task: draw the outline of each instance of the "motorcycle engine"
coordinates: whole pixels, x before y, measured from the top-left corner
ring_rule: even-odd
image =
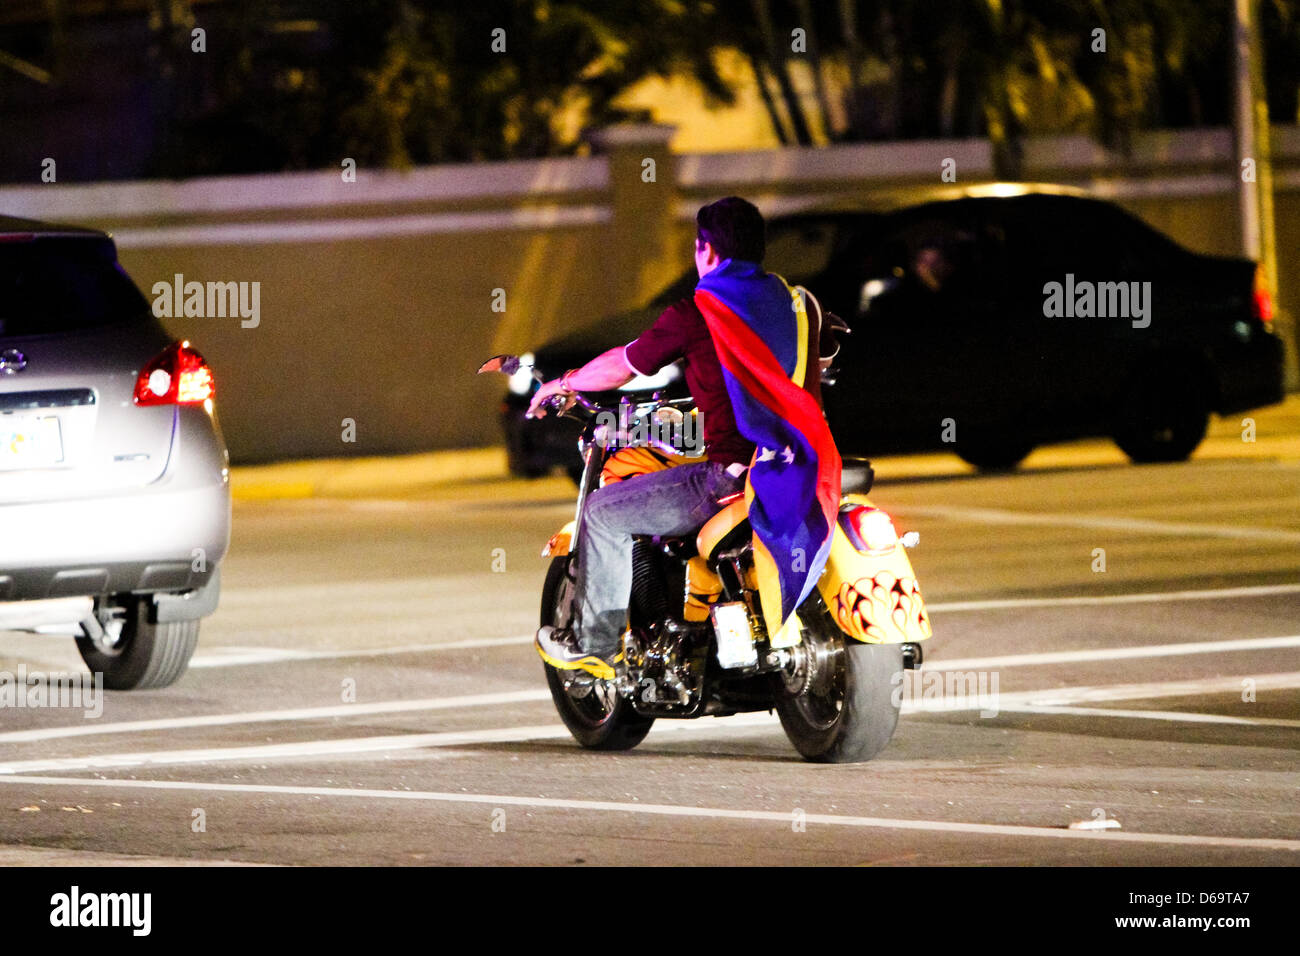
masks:
[[[648,629],[630,627],[623,635],[624,669],[618,680],[618,691],[630,700],[635,711],[645,716],[691,716],[703,707],[703,687],[708,648],[707,630],[703,626],[666,619]]]

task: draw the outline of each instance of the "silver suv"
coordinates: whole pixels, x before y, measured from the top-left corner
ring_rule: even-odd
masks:
[[[229,546],[230,512],[228,456],[216,417],[212,371],[188,342],[173,341],[153,315],[147,301],[119,265],[113,240],[101,232],[0,216],[0,629],[74,634],[83,660],[112,689],[162,687],[174,683],[186,669],[196,644],[200,619],[215,610],[220,587],[219,566]]]

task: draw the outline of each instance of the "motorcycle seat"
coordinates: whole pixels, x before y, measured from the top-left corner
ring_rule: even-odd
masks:
[[[841,494],[868,494],[874,482],[874,472],[869,459],[862,457],[847,456],[842,458],[841,481]]]
[[[718,554],[740,545],[750,537],[751,529],[748,518],[747,504],[742,493],[722,499],[722,508],[702,526],[696,537],[697,553],[710,562],[715,561]]]

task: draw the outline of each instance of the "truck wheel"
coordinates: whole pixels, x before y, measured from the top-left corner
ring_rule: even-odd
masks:
[[[1209,420],[1209,402],[1195,375],[1172,368],[1157,368],[1133,383],[1124,394],[1116,415],[1113,436],[1116,443],[1135,464],[1185,461],[1206,436]]]
[[[974,439],[958,442],[956,449],[957,455],[969,464],[985,472],[1002,472],[1013,471],[1034,449],[1035,445],[1031,440],[1011,436],[977,435]]]

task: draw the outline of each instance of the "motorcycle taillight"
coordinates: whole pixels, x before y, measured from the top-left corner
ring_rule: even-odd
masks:
[[[839,513],[839,521],[850,541],[856,549],[862,552],[875,553],[886,552],[897,546],[899,539],[891,518],[886,512],[876,508],[859,505],[845,509]]]

